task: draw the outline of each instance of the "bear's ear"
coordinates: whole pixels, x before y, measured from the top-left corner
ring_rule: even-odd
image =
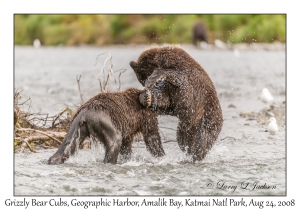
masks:
[[[130,65],[134,71],[135,74],[139,82],[144,86],[145,82],[145,81],[147,78],[147,72],[143,71],[141,71],[138,67],[138,63],[134,61],[132,61],[131,60]]]
[[[137,67],[137,62],[133,61],[132,62],[131,60],[130,65],[132,68],[133,69],[135,70]]]

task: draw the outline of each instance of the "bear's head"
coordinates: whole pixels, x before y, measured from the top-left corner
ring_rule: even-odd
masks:
[[[158,67],[158,65],[154,58],[157,52],[157,50],[151,49],[153,50],[148,50],[142,53],[139,57],[137,61],[132,61],[131,60],[130,65],[134,71],[140,83],[144,86],[145,84],[146,79],[151,75],[154,69]]]
[[[152,73],[156,69],[160,68],[161,69],[172,69],[176,71],[184,71],[189,69],[188,67],[190,64],[195,62],[185,51],[180,48],[176,46],[165,46],[163,47],[157,47],[151,48],[143,52],[136,61],[130,61],[130,65],[134,71],[140,83],[144,86],[147,79]]]

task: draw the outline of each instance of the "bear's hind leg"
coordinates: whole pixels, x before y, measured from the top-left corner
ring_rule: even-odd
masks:
[[[143,126],[143,132],[142,130],[143,135],[147,150],[154,156],[157,157],[161,157],[165,155],[164,148],[163,150],[161,139],[159,133],[158,126],[158,122],[156,116],[155,118],[153,117],[152,119],[148,119],[147,121]]]
[[[133,137],[127,137],[129,138],[124,138],[122,139],[122,143],[120,149],[120,154],[124,156],[125,160],[129,160],[131,158],[132,150]]]
[[[112,144],[106,145],[106,150],[105,154],[104,163],[110,163],[115,164],[117,163],[118,155],[120,151],[120,145],[118,145],[117,141],[113,141],[115,142],[110,143]],[[119,141],[121,141],[120,139]]]

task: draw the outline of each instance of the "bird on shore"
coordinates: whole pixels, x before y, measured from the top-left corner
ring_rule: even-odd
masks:
[[[276,119],[273,117],[272,117],[267,121],[269,122],[268,127],[267,129],[269,133],[273,135],[277,132],[278,132],[278,126],[276,122]]]
[[[227,47],[225,43],[218,39],[217,38],[214,42],[215,46],[220,49],[226,49]]]
[[[274,99],[272,95],[268,89],[267,88],[263,88],[263,90],[261,92],[260,99],[265,103],[272,103]]]
[[[41,45],[41,43],[39,39],[35,39],[33,43],[34,48],[39,48]]]
[[[234,53],[235,58],[236,57],[240,57],[240,51],[238,49],[234,49],[233,51]]]

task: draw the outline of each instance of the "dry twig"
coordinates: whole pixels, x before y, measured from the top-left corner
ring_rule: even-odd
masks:
[[[96,59],[96,63],[95,66],[97,63],[97,59],[98,61],[99,56],[107,53],[108,55],[108,56],[104,61],[103,67],[101,69],[98,75],[94,77],[99,81],[100,88],[100,92],[107,92],[111,91],[109,90],[110,80],[112,76],[117,87],[118,92],[119,91],[121,87],[121,83],[120,80],[121,74],[125,72],[127,70],[125,69],[120,69],[114,72],[113,70],[113,66],[112,57],[110,53],[109,52],[105,52],[98,55]],[[121,71],[118,76],[118,79],[116,78],[115,73],[119,71]],[[101,81],[101,76],[103,73],[103,78]],[[109,66],[106,68],[107,64]]]
[[[21,149],[20,153],[21,152],[24,152],[26,145],[27,145],[30,150],[35,153],[39,153],[31,147],[28,141],[30,141],[32,140],[30,139],[34,137],[28,137],[28,138],[22,140],[21,138],[21,140],[23,143]]]
[[[59,113],[53,117],[51,118],[53,118],[52,123],[52,128],[53,128],[59,124],[55,124],[55,123],[58,118],[59,120],[63,113],[65,113],[67,110],[68,114],[70,112],[72,112],[72,109],[71,111],[68,107],[64,109]],[[69,118],[71,117],[70,115]]]
[[[80,87],[80,83],[81,75],[77,75],[76,77],[78,88],[80,94],[81,102],[82,104],[84,102],[83,98],[83,94]]]

